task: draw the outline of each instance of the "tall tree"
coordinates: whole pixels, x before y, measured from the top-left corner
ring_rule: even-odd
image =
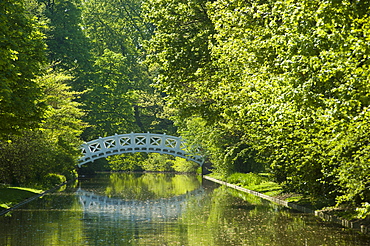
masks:
[[[282,182],[286,188],[332,201],[361,203],[368,200],[369,170],[363,166],[368,157],[366,153],[368,144],[364,132],[368,125],[369,93],[369,42],[368,37],[369,29],[367,12],[370,6],[368,1],[302,1],[298,2],[284,1],[261,1],[253,2],[220,0],[216,1],[185,1],[175,2],[147,0],[147,17],[158,27],[149,45],[150,53],[149,62],[153,65],[158,86],[168,96],[179,123],[185,128],[184,133],[191,137],[200,139],[205,134],[217,133],[223,141],[202,141],[204,146],[217,161],[219,170],[235,171],[237,165],[251,165],[250,157],[268,164],[277,181]]]
[[[147,20],[156,26],[155,34],[147,46],[149,51],[148,60],[151,72],[156,75],[155,79],[155,86],[167,95],[168,102],[177,109],[179,114],[185,117],[194,114],[199,114],[206,118],[211,119],[218,115],[214,111],[214,100],[208,96],[216,84],[210,78],[214,72],[211,65],[212,56],[211,58],[210,48],[212,44],[212,37],[214,33],[214,28],[213,24],[209,18],[206,5],[207,1],[203,0],[189,1],[173,1],[162,0],[158,1],[146,1],[144,5]]]
[[[34,80],[35,76],[40,73],[40,67],[45,60],[44,52],[45,48],[43,41],[44,37],[36,21],[29,16],[25,10],[23,5],[23,1],[5,0],[0,3],[1,14],[0,17],[0,33],[1,37],[0,44],[0,68],[1,72],[0,95],[0,115],[1,119],[0,126],[0,138],[4,138],[7,133],[18,133],[23,130],[37,127],[44,110],[42,104],[38,103],[41,92],[40,88]]]
[[[75,98],[79,94],[70,90],[70,86],[66,86],[71,77],[59,72],[48,70],[46,75],[37,77],[36,81],[41,86],[43,94],[42,100],[47,106],[44,119],[39,128],[31,131],[23,131],[21,135],[9,135],[10,141],[1,143],[0,154],[0,182],[15,184],[23,184],[42,185],[46,177],[51,173],[60,174],[72,178],[77,159],[80,153],[78,148],[81,143],[78,137],[81,133],[84,126],[81,120],[83,114]]]
[[[143,44],[151,37],[153,27],[143,20],[141,6],[141,1],[137,0],[126,1],[118,0],[111,1],[103,0],[84,1],[83,8],[83,23],[84,31],[92,44],[92,52],[94,59],[94,76],[92,84],[88,87],[88,91],[83,98],[86,104],[86,108],[89,113],[87,118],[92,127],[88,128],[84,135],[85,139],[90,139],[102,136],[133,131],[145,131],[156,130],[160,126],[166,126],[164,119],[150,111],[148,107],[154,108],[153,102],[148,102],[158,96],[150,86],[152,82],[144,62],[146,54]],[[155,105],[156,110],[161,110],[161,106]]]
[[[70,82],[74,90],[81,91],[85,90],[89,85],[93,68],[93,62],[91,59],[90,49],[91,49],[90,41],[83,32],[82,27],[82,0],[38,0],[40,8],[43,10],[41,14],[48,20],[48,25],[49,27],[46,33],[47,38],[46,41],[48,48],[48,59],[56,68],[68,71],[74,76],[74,79]]]

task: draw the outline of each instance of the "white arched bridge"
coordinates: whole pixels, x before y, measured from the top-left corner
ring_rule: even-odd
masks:
[[[195,151],[182,140],[181,137],[177,137],[164,134],[142,133],[131,133],[129,134],[116,134],[112,136],[101,138],[82,144],[81,148],[83,156],[79,160],[78,166],[80,167],[89,162],[93,162],[98,159],[109,156],[127,153],[143,152],[150,153],[155,153],[168,154],[177,157],[181,157],[197,163],[202,166],[205,158],[197,151]]]

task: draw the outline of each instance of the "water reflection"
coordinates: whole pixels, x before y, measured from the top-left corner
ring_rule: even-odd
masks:
[[[93,179],[81,181],[76,187],[70,186],[64,191],[48,195],[17,210],[7,217],[0,217],[0,245],[146,245],[213,245],[217,246],[230,245],[268,245],[285,246],[308,245],[344,245],[349,246],[370,245],[370,238],[345,229],[336,225],[324,223],[312,216],[293,212],[285,208],[272,204],[257,197],[218,185],[206,180],[202,181],[198,176],[163,174],[116,174],[103,174]]]
[[[115,217],[120,217],[132,220],[143,220],[174,219],[178,218],[186,208],[188,200],[201,200],[204,195],[204,189],[201,187],[196,190],[190,191],[185,194],[168,198],[140,200],[129,200],[117,198],[110,198],[107,196],[99,196],[92,192],[88,192],[82,189],[78,189],[76,193],[82,206],[84,213],[102,213],[111,215]]]
[[[96,179],[95,182],[101,184],[97,186],[90,183],[82,183],[76,193],[83,208],[84,213],[85,237],[91,245],[186,245],[179,243],[187,241],[181,239],[183,233],[188,230],[183,230],[179,224],[189,205],[199,204],[205,197],[209,188],[204,188],[202,184],[202,180],[199,176],[191,175],[160,174],[150,173],[114,173],[109,176],[109,181]],[[95,233],[98,231],[105,231],[105,234]],[[104,188],[100,185],[105,182]],[[167,241],[171,237],[171,242]],[[212,186],[218,186],[213,183]]]
[[[103,175],[98,177],[90,182],[85,182],[81,183],[81,186],[84,190],[91,191],[98,195],[106,196],[110,198],[116,198],[132,200],[142,200],[167,198],[184,194],[197,189],[201,186],[202,181],[200,176],[192,175],[183,175],[164,173],[113,173],[108,175],[110,179],[108,179]]]

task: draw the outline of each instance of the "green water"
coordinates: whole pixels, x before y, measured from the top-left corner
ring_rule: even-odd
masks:
[[[332,246],[370,245],[370,237],[348,230],[336,225],[326,223],[315,217],[293,211],[252,196],[218,185],[194,175],[157,174],[151,173],[140,174],[114,173],[112,174],[101,174],[91,179],[82,180],[66,187],[63,191],[59,191],[32,202],[0,218],[0,245],[113,245],[226,245],[277,245],[288,246],[309,245],[313,246],[324,245]]]

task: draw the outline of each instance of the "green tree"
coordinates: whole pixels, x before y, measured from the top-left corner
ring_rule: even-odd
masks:
[[[175,157],[175,160],[173,160],[172,165],[173,170],[177,172],[196,172],[199,167],[200,166],[196,163],[192,162],[180,157]]]
[[[89,113],[86,119],[91,126],[84,134],[86,138],[94,139],[98,137],[110,136],[116,133],[120,134],[127,132],[135,131],[135,124],[134,111],[132,103],[136,95],[130,88],[133,83],[128,77],[127,73],[128,69],[126,59],[122,54],[106,49],[104,53],[97,57],[95,63],[95,75],[94,82],[88,90],[83,98],[85,104],[85,108]]]
[[[40,73],[40,66],[44,63],[45,59],[44,52],[45,46],[43,41],[44,37],[36,20],[31,18],[24,9],[23,1],[5,0],[0,3],[1,14],[0,17],[0,33],[1,37],[0,46],[0,65],[1,69],[0,98],[0,115],[1,119],[0,128],[0,138],[5,138],[8,133],[18,133],[25,129],[31,129],[38,126],[44,110],[43,105],[39,103],[39,98],[41,94],[41,90],[37,84],[33,79]]]
[[[164,109],[160,101],[161,95],[155,92],[150,86],[152,82],[146,66],[143,62],[147,53],[142,45],[152,36],[153,27],[142,19],[141,1],[136,0],[126,1],[116,0],[112,1],[100,0],[94,0],[83,3],[83,29],[85,34],[89,39],[92,45],[92,54],[94,61],[93,78],[90,85],[86,88],[87,92],[82,98],[85,104],[85,108],[88,114],[86,119],[91,126],[83,133],[83,138],[89,140],[97,137],[136,131],[148,132],[146,131],[163,132],[167,128],[172,127],[171,121],[164,119],[161,115]]]
[[[237,1],[232,5],[218,0],[210,8],[217,32],[216,38],[217,43],[212,50],[216,57],[217,65],[220,70],[217,79],[225,82],[224,86],[229,89],[214,94],[223,106],[224,125],[230,129],[241,130],[244,134],[243,141],[252,145],[270,165],[277,180],[286,184],[289,189],[317,196],[337,196],[339,192],[343,192],[344,178],[339,186],[335,170],[341,166],[341,162],[332,161],[331,149],[337,145],[342,146],[340,135],[347,134],[352,121],[368,109],[368,100],[365,99],[369,92],[368,81],[367,41],[365,37],[368,27],[364,25],[366,17],[364,10],[369,8],[368,3],[354,4],[346,1],[338,2],[303,1],[298,3],[272,2],[250,4]]]
[[[91,74],[93,70],[93,61],[90,53],[91,47],[91,42],[88,37],[84,34],[82,27],[82,6],[83,4],[81,0],[38,0],[38,8],[41,9],[41,13],[37,13],[42,17],[45,18],[48,24],[48,28],[46,34],[47,38],[46,41],[48,48],[48,59],[54,66],[56,68],[68,71],[74,76],[74,79],[69,81],[75,91],[83,91],[88,88],[92,78]]]
[[[45,116],[40,128],[31,130],[25,130],[19,135],[9,135],[9,141],[0,143],[0,170],[1,182],[13,184],[34,185],[43,186],[43,180],[53,173],[64,175],[69,179],[73,177],[77,158],[80,154],[78,148],[81,143],[78,137],[82,132],[84,125],[80,119],[83,114],[78,103],[74,100],[78,93],[72,92],[66,82],[72,78],[62,73],[49,70],[47,75],[38,77],[35,81],[42,89],[44,96],[43,103],[47,105]]]
[[[147,154],[138,152],[139,153],[129,154],[124,154],[111,156],[107,158],[109,162],[109,168],[114,171],[142,171],[143,169],[141,164],[144,162],[147,157]]]
[[[164,154],[152,153],[150,153],[146,159],[141,163],[141,165],[144,170],[151,171],[173,171],[171,157],[168,156]]]
[[[147,18],[158,28],[149,44],[150,55],[148,60],[156,77],[157,86],[168,95],[168,100],[183,135],[195,142],[201,143],[220,171],[251,170],[251,166],[261,163],[267,163],[276,180],[284,184],[287,189],[331,201],[360,203],[368,200],[368,170],[365,166],[367,148],[366,133],[369,89],[369,38],[369,20],[367,14],[369,2],[333,1],[324,2],[320,1],[280,2],[272,1],[254,2],[217,0],[213,1],[172,2],[164,1],[146,1]]]
[[[193,114],[198,114],[211,119],[216,118],[217,114],[214,110],[213,106],[214,100],[208,96],[215,83],[208,78],[215,72],[210,67],[211,58],[210,49],[214,29],[213,24],[209,18],[206,8],[207,1],[202,0],[196,1],[145,1],[144,8],[147,21],[153,23],[156,28],[155,34],[147,45],[148,49],[147,61],[151,72],[157,76],[154,78],[155,86],[167,95],[168,103],[178,110],[177,114],[187,117]]]
[[[63,174],[73,170],[77,159],[80,154],[79,147],[81,144],[79,137],[86,125],[82,120],[84,113],[81,108],[81,104],[75,100],[82,94],[74,91],[73,92],[68,82],[74,78],[63,72],[59,72],[49,69],[46,74],[38,79],[38,83],[42,86],[44,93],[44,102],[48,105],[48,109],[46,112],[47,117],[42,124],[41,130],[47,139],[51,140],[54,147],[56,157],[53,163],[54,170]]]

